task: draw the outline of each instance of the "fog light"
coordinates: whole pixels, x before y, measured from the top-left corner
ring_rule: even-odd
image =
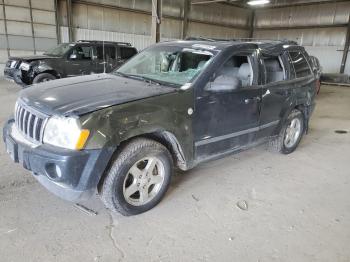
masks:
[[[55,170],[58,178],[61,178],[62,177],[62,173],[60,167],[57,165],[55,165]]]
[[[54,180],[62,177],[62,173],[61,168],[57,165],[53,163],[48,163],[47,165],[46,163],[45,170],[46,172],[48,177]]]

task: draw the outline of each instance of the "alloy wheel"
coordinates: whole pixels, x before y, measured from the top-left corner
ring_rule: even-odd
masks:
[[[165,175],[165,168],[162,162],[156,157],[152,156],[152,157],[143,158],[134,164],[129,170],[124,180],[123,189],[123,194],[126,201],[130,204],[134,206],[140,206],[145,204],[152,200],[156,196],[160,190],[163,184]]]

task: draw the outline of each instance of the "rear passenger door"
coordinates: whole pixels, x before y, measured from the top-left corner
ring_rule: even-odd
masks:
[[[290,59],[288,56],[287,52],[277,55],[269,55],[263,54],[261,55],[260,64],[262,76],[264,84],[262,88],[262,105],[260,121],[260,128],[258,138],[268,137],[275,134],[279,122],[283,116],[285,111],[289,108],[293,93],[295,82],[292,68],[290,66]]]
[[[95,73],[101,73],[105,72],[108,73],[115,69],[117,66],[117,50],[116,46],[107,44],[108,45],[96,45],[95,50],[94,56],[95,68]]]

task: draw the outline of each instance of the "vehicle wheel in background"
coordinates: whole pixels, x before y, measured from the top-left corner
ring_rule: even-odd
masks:
[[[56,78],[55,76],[49,73],[42,73],[38,75],[33,79],[33,84],[45,82],[53,80],[57,79]]]

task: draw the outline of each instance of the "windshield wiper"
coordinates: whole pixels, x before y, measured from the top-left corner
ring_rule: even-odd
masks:
[[[150,78],[144,76],[131,74],[127,74],[116,71],[117,72],[113,72],[116,74],[124,77],[129,78],[140,80],[146,82],[150,84],[163,85],[168,86],[179,87],[180,85],[174,83],[164,82],[166,81],[157,80]]]
[[[150,78],[138,75],[131,74],[127,74],[123,73],[117,71],[117,72],[114,73],[117,74],[121,76],[134,79],[141,80],[148,83],[152,84],[156,84],[158,85],[163,84],[159,82]]]
[[[50,53],[43,53],[43,55],[55,57],[61,57],[59,55],[55,55]]]
[[[150,83],[151,84],[161,85],[164,83],[160,83],[162,82],[146,77],[137,75],[131,75],[136,78],[136,77],[145,81],[146,82]]]

